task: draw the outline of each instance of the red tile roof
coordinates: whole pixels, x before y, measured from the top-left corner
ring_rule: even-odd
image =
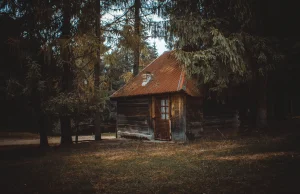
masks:
[[[172,52],[165,52],[147,66],[135,77],[128,83],[111,95],[111,98],[124,97],[130,96],[145,95],[158,94],[176,92],[182,91],[186,92],[189,96],[202,96],[194,81],[187,78],[184,71]],[[142,86],[143,80],[143,74],[150,73],[153,75],[150,81],[144,86]]]

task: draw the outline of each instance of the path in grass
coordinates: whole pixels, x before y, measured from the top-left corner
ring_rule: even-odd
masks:
[[[0,159],[0,179],[1,189],[7,193],[299,193],[300,167],[300,157],[299,136],[265,137],[245,138],[226,140],[203,140],[188,144],[170,143],[151,143],[129,140],[125,141],[107,140],[74,145],[70,147],[57,147],[44,151],[32,146],[2,149]]]

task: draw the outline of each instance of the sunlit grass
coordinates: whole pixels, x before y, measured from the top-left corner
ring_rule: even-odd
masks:
[[[117,134],[112,132],[108,132],[106,133],[102,133],[101,136],[106,137],[115,137],[116,135]]]
[[[135,141],[108,140],[101,142],[93,142],[80,144],[69,147],[59,147],[46,152],[32,147],[7,151],[2,154],[0,178],[4,188],[13,193],[144,193],[274,193],[287,193],[296,191],[298,187],[297,182],[300,178],[298,167],[300,159],[298,144],[282,137],[261,137],[240,139],[214,140],[204,139],[199,141],[184,144],[172,143],[158,143]]]

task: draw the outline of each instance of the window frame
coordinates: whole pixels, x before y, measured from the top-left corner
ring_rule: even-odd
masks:
[[[170,118],[170,113],[169,113],[170,111],[169,100],[168,98],[164,98],[160,100],[160,119],[165,120],[169,120]]]
[[[142,85],[143,86],[147,85],[152,78],[152,74],[150,73],[144,73],[142,76],[143,80]]]

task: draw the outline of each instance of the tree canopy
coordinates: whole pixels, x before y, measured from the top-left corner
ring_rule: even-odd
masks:
[[[115,0],[111,1],[95,0],[62,0],[37,1],[4,0],[0,2],[1,36],[1,44],[5,46],[1,51],[6,59],[2,62],[5,67],[2,90],[8,91],[9,97],[28,102],[37,116],[40,125],[39,129],[45,128],[46,124],[53,117],[60,118],[61,128],[68,132],[66,136],[70,142],[71,121],[87,116],[92,117],[98,128],[103,119],[97,122],[97,118],[107,118],[107,114],[112,107],[108,100],[109,95],[131,79],[139,70],[157,57],[157,48],[148,41],[151,37],[164,38],[169,49],[175,50],[175,55],[183,64],[187,74],[191,78],[196,78],[199,84],[208,86],[209,90],[220,92],[229,87],[236,85],[245,84],[250,90],[258,110],[266,110],[266,97],[267,86],[277,80],[282,80],[289,77],[280,75],[278,71],[286,68],[285,63],[289,62],[293,63],[291,68],[295,69],[298,62],[299,46],[299,30],[294,29],[299,15],[293,3],[276,0],[251,0],[247,1],[237,0],[161,0],[157,1],[139,0]],[[41,130],[41,134],[45,134],[45,130]],[[153,17],[161,19],[156,21]]]

